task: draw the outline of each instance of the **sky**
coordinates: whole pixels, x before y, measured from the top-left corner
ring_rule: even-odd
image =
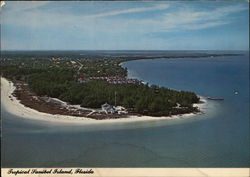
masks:
[[[107,1],[36,1],[7,1],[5,5],[1,8],[1,49],[4,50],[249,50],[249,1],[193,1],[189,2],[181,1],[135,1],[131,2]]]

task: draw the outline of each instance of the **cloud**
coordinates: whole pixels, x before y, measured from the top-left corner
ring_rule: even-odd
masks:
[[[227,24],[231,23],[230,19],[225,18],[232,14],[245,10],[247,10],[247,7],[240,5],[236,5],[238,6],[230,6],[220,7],[210,11],[196,11],[189,8],[181,8],[177,11],[169,13],[166,13],[163,17],[162,21],[163,25],[162,25],[164,30],[168,31],[172,31],[181,29],[192,30],[204,29],[213,27]]]
[[[92,24],[98,22],[101,27],[102,24],[109,23],[109,24],[114,23],[121,21],[128,24],[134,24],[133,22],[137,23],[136,20],[129,20],[125,18],[117,21],[113,19],[105,18],[105,19],[101,17],[107,17],[125,14],[144,12],[155,11],[163,10],[169,8],[169,4],[160,4],[154,5],[150,7],[143,7],[129,8],[122,10],[116,10],[116,9],[101,13],[98,13],[90,15],[83,14],[65,13],[59,13],[56,9],[52,12],[47,12],[43,10],[39,9],[39,7],[44,5],[49,2],[34,2],[30,3],[16,2],[4,13],[3,20],[3,24],[26,26],[30,28],[36,28],[44,26],[50,26],[52,27],[58,25],[58,26],[68,24],[73,24],[78,27],[82,25],[84,28],[90,28]],[[84,24],[90,24],[90,26],[83,25]],[[18,17],[16,17],[17,11],[18,13]],[[122,23],[121,26],[125,26]]]
[[[184,25],[184,28],[190,30],[197,30],[209,28],[217,26],[229,24],[229,22],[227,21],[216,21],[214,22],[208,22],[199,24],[189,25]]]
[[[32,9],[38,8],[47,4],[51,2],[47,1],[14,1],[16,2],[7,1],[6,3],[5,1],[5,6],[9,8],[7,12],[7,13],[11,13],[23,11],[27,10]]]
[[[159,4],[161,5],[156,5],[152,7],[145,7],[135,8],[131,8],[123,10],[119,10],[118,12],[118,10],[107,12],[91,15],[86,16],[84,17],[91,18],[95,18],[102,17],[113,16],[117,15],[133,13],[144,12],[148,11],[163,10],[169,8],[169,5],[165,4]]]

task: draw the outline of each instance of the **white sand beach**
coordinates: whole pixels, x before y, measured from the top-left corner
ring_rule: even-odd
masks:
[[[124,123],[128,122],[149,121],[163,121],[173,119],[182,119],[190,117],[196,116],[201,113],[196,114],[192,113],[180,115],[177,115],[169,117],[162,117],[140,116],[131,116],[127,118],[115,119],[96,120],[85,117],[81,117],[61,115],[54,115],[37,111],[37,110],[32,109],[21,104],[20,101],[15,98],[12,94],[15,89],[15,87],[13,83],[2,77],[1,78],[1,106],[3,106],[8,113],[18,116],[21,118],[42,121],[47,121],[52,124],[59,124],[66,125],[64,124],[77,125],[99,124],[102,123]],[[204,113],[207,101],[203,98],[201,96],[201,103],[197,104],[193,105],[196,106]]]

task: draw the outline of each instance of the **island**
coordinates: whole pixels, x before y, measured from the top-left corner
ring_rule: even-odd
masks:
[[[126,118],[134,116],[170,117],[176,115],[180,115],[192,113],[200,113],[198,107],[194,105],[200,102],[200,97],[193,92],[179,91],[154,85],[150,85],[140,80],[127,77],[127,68],[122,67],[120,63],[132,60],[144,59],[167,58],[206,57],[210,57],[234,55],[239,54],[206,54],[202,53],[167,54],[148,55],[148,54],[141,55],[118,53],[113,54],[100,52],[87,53],[55,52],[6,52],[2,54],[1,67],[1,76],[14,83],[15,89],[12,94],[23,105],[38,111],[55,115],[63,115],[79,117],[85,117],[98,120],[105,119],[113,119]]]

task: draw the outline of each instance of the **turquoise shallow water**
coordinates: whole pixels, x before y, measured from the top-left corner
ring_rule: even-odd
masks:
[[[249,69],[249,54],[245,52],[245,56],[229,57],[203,58],[164,59],[150,60],[140,60],[127,62],[122,65],[129,69],[129,76],[141,79],[149,83],[168,87],[180,90],[188,90],[193,91],[202,96],[223,97],[225,101],[209,101],[206,114],[196,116],[192,118],[167,121],[157,121],[153,122],[106,125],[84,126],[59,126],[21,119],[8,113],[2,107],[2,127],[3,131],[2,148],[2,161],[3,167],[71,167],[75,166],[94,167],[249,167]],[[233,94],[236,90],[240,93],[237,95]]]

